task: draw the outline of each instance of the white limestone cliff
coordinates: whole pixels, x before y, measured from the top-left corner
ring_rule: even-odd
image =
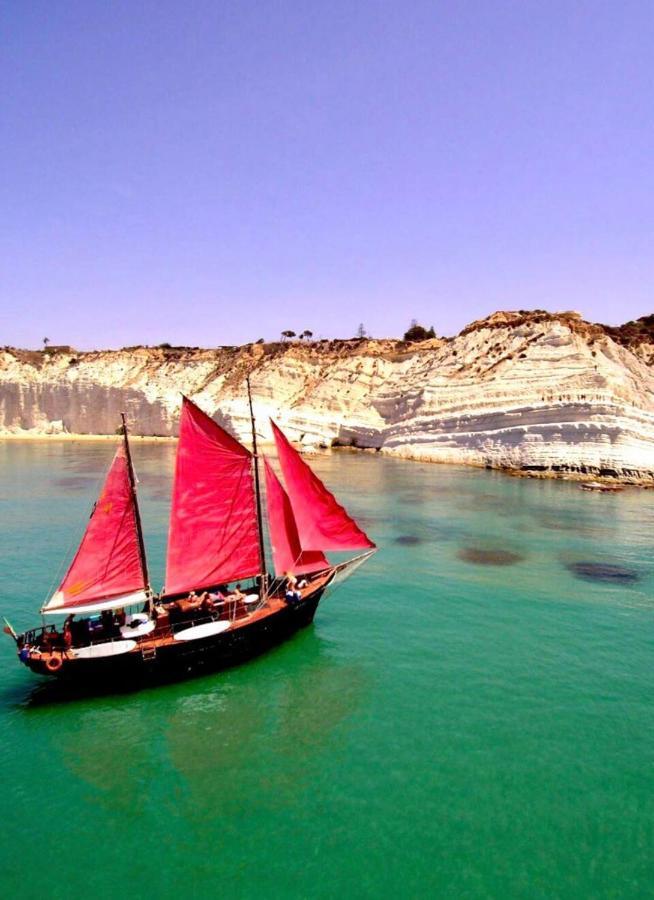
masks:
[[[413,459],[556,472],[588,472],[654,481],[654,346],[650,338],[586,323],[575,313],[497,313],[468,327],[455,338],[410,344],[388,340],[323,341],[311,344],[271,344],[209,350],[181,348],[139,348],[88,353],[0,350],[0,435],[115,434],[120,411],[126,410],[134,434],[173,436],[182,391],[242,439],[248,438],[249,424],[243,378],[250,374],[259,428],[269,438],[268,416],[273,416],[292,438],[308,446],[347,444]]]

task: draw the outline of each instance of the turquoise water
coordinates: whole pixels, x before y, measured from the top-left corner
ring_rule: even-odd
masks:
[[[654,492],[625,491],[617,496],[586,494],[572,484],[518,480],[488,472],[340,454],[317,458],[314,466],[378,541],[381,553],[321,605],[314,626],[263,658],[229,672],[139,693],[61,703],[17,662],[8,637],[0,651],[0,765],[2,770],[0,864],[3,897],[191,897],[641,897],[654,895]],[[112,450],[107,444],[0,443],[0,610],[20,629],[32,624],[64,556],[78,537]],[[167,506],[173,449],[165,444],[134,447],[154,582],[162,581]]]

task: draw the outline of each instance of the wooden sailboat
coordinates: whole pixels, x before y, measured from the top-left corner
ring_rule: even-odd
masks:
[[[237,664],[282,641],[313,620],[319,602],[327,588],[348,575],[377,548],[332,495],[275,424],[271,423],[285,488],[268,460],[264,459],[268,524],[274,572],[267,571],[264,535],[264,511],[260,487],[255,425],[252,415],[252,453],[185,397],[182,403],[167,551],[165,589],[155,597],[150,585],[128,436],[123,416],[123,440],[115,456],[77,552],[56,593],[41,607],[43,616],[67,615],[64,627],[46,624],[15,637],[19,659],[36,673],[87,683],[132,683],[179,678],[198,671],[214,670]],[[331,551],[358,552],[348,562],[332,565],[324,553]]]

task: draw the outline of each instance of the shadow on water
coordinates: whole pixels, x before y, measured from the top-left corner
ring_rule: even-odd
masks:
[[[89,700],[95,698],[103,698],[127,696],[132,696],[145,690],[139,685],[129,685],[123,684],[104,687],[96,685],[71,683],[55,680],[42,680],[42,676],[35,675],[39,680],[36,684],[31,683],[24,687],[16,686],[1,694],[2,700],[13,705],[23,707],[27,710],[33,710],[43,707]]]
[[[526,555],[513,551],[498,549],[486,548],[474,546],[460,548],[457,554],[458,558],[466,562],[483,566],[508,566],[513,565],[525,559]]]
[[[619,585],[624,585],[636,583],[641,579],[640,573],[633,569],[628,568],[619,564],[581,560],[582,561],[564,562],[566,568],[576,577],[581,580]]]
[[[131,684],[123,681],[109,685],[69,682],[46,678],[35,674],[30,677],[38,680],[12,685],[0,693],[0,699],[8,705],[23,708],[26,712],[38,710],[42,707],[86,701],[95,699],[99,701],[131,697],[165,695],[166,691],[176,691],[189,684],[214,686],[233,673],[239,674],[276,661],[284,653],[301,649],[303,655],[301,665],[317,665],[331,659],[328,649],[328,643],[318,637],[312,624],[309,629],[296,634],[288,641],[236,666],[212,672],[190,672],[186,674],[176,673],[167,678],[163,677],[155,683],[142,682]]]
[[[361,706],[368,680],[363,667],[351,663],[339,664],[327,653],[320,652],[311,661],[279,671],[263,692],[259,679],[253,678],[208,703],[197,697],[179,706],[168,723],[167,740],[171,762],[185,783],[180,805],[193,822],[214,821],[217,813],[234,816],[242,808],[243,783],[256,779],[262,780],[262,789],[257,795],[257,806],[275,811],[282,805],[296,803],[298,791],[316,777],[326,753],[333,754],[344,738],[340,726]],[[211,753],[206,752],[208,736],[214,742]],[[218,768],[222,778],[214,778]]]
[[[102,696],[75,695],[75,728],[53,732],[52,752],[60,756],[63,767],[93,790],[98,803],[132,816],[146,811],[154,785],[162,774],[175,785],[175,791],[164,799],[174,813],[186,819],[194,843],[198,837],[196,829],[215,822],[220,815],[238,815],[253,780],[266,778],[255,803],[272,811],[297,799],[297,791],[319,772],[325,753],[333,753],[344,739],[340,726],[361,706],[370,678],[361,664],[340,661],[312,628],[258,659],[231,670],[141,692],[108,693]],[[55,685],[33,687],[25,703],[32,726],[41,728],[44,716],[57,717],[64,711],[51,705],[64,699]],[[130,761],[125,765],[116,765],[119,759]]]

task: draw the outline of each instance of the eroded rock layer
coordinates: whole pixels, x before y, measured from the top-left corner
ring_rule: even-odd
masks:
[[[182,348],[141,348],[83,353],[68,350],[32,352],[9,349],[0,352],[0,434],[115,434],[120,411],[126,411],[134,434],[174,436],[181,394],[185,393],[236,434],[247,440],[249,425],[243,379],[250,374],[259,429],[269,436],[268,415],[276,419],[292,438],[309,446],[348,444],[414,459],[561,472],[586,472],[654,480],[654,344],[649,327],[635,322],[618,329],[589,324],[573,313],[500,313],[474,323],[453,338],[412,344],[388,340],[321,341],[316,343],[259,344],[211,350]]]

